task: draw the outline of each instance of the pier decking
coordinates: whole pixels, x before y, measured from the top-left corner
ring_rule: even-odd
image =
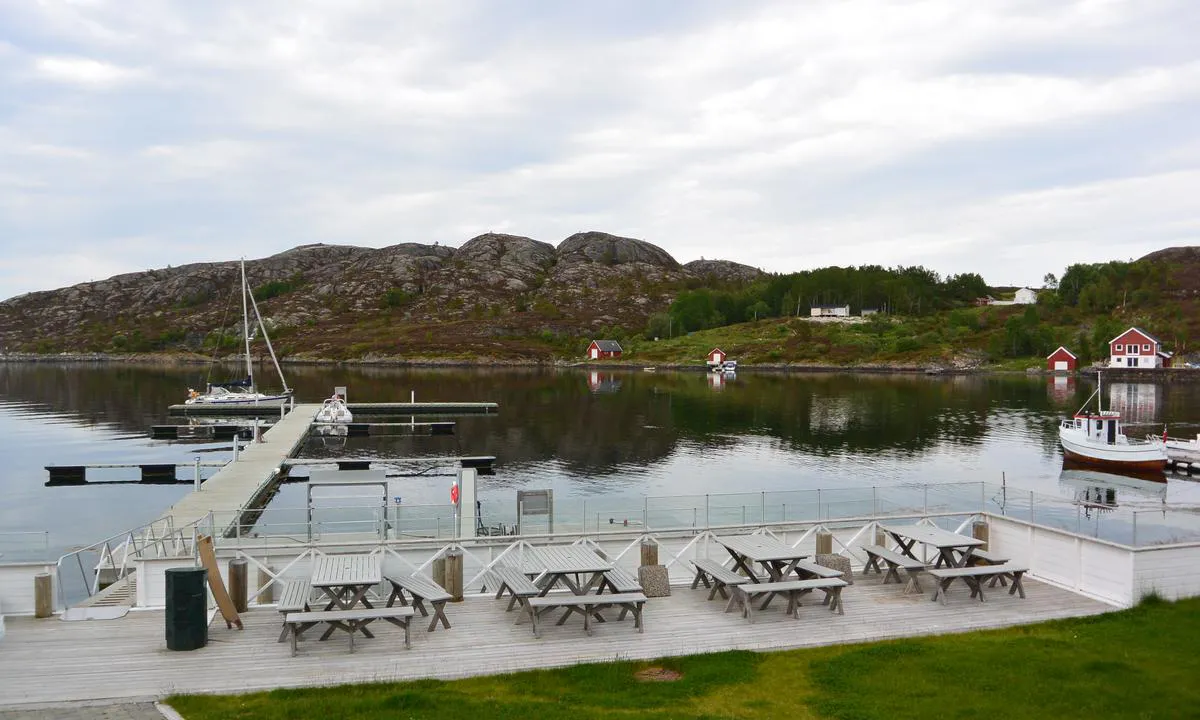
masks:
[[[398,402],[394,403],[346,403],[353,415],[374,416],[452,415],[493,414],[498,412],[498,404],[493,402]],[[280,407],[257,406],[252,404],[236,405],[202,404],[182,405],[170,405],[167,412],[172,416],[260,417],[271,418],[280,416],[282,411]],[[295,411],[309,405],[296,404]]]
[[[292,456],[308,436],[309,428],[320,405],[314,404],[297,404],[295,408],[263,434],[263,443],[249,443],[241,452],[237,462],[230,462],[203,483],[201,492],[190,492],[163,513],[163,517],[171,516],[176,527],[181,527],[205,517],[210,511],[226,519],[246,506],[267,489],[286,459]]]
[[[119,702],[157,698],[173,693],[240,692],[261,689],[424,678],[451,678],[625,658],[640,659],[734,649],[773,650],[1002,627],[1111,611],[1112,606],[1052,586],[1027,579],[1025,601],[996,588],[988,593],[986,604],[969,599],[966,588],[954,587],[945,606],[930,601],[929,593],[903,596],[898,585],[856,575],[854,585],[844,590],[845,616],[833,614],[817,600],[805,601],[798,620],[785,616],[782,602],[756,615],[756,623],[749,624],[736,613],[722,613],[724,602],[706,602],[707,591],[675,586],[670,597],[651,599],[645,608],[645,634],[637,634],[630,621],[616,621],[614,612],[587,637],[577,616],[561,627],[547,622],[540,639],[534,639],[528,621],[514,625],[516,614],[503,612],[507,602],[477,595],[446,606],[453,628],[428,634],[419,622],[412,632],[412,650],[404,650],[401,632],[389,626],[379,627],[374,640],[360,639],[351,655],[344,635],[319,643],[311,630],[293,659],[288,643],[279,643],[280,617],[272,606],[253,606],[243,616],[245,631],[227,630],[219,618],[209,626],[208,646],[192,652],[166,651],[164,611],[134,611],[115,621],[63,622],[56,619],[10,618],[0,658],[0,708],[79,700]]]

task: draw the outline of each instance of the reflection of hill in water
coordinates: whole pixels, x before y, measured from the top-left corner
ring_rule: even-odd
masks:
[[[738,436],[750,434],[776,438],[788,449],[823,457],[885,454],[918,455],[938,445],[977,446],[990,432],[1018,433],[1054,452],[1057,437],[1044,419],[1053,409],[1041,380],[990,376],[928,378],[917,376],[739,374],[737,382],[714,394],[701,373],[605,372],[602,386],[616,392],[593,392],[587,372],[532,369],[515,370],[298,367],[284,369],[300,400],[326,397],[334,385],[347,385],[353,401],[407,401],[414,390],[418,401],[494,401],[500,404],[499,416],[457,418],[457,434],[450,438],[372,439],[371,455],[494,454],[502,465],[557,460],[571,474],[586,476],[621,472],[658,463],[671,456],[683,441],[711,450],[736,444]],[[0,366],[0,395],[75,415],[84,421],[114,423],[133,433],[145,432],[149,424],[167,422],[166,406],[181,401],[188,386],[204,382],[207,367],[17,364]]]

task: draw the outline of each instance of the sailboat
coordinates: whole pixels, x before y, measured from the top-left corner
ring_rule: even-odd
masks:
[[[245,347],[246,378],[217,383],[209,382],[204,393],[190,388],[185,404],[222,405],[258,405],[276,408],[292,401],[293,393],[288,387],[275,354],[255,300],[246,279],[244,258],[240,264],[243,319],[243,335]],[[265,394],[257,391],[254,380],[254,371],[250,348],[251,338],[249,316],[250,307],[254,312],[258,329],[261,333],[284,390],[278,394]]]
[[[1062,420],[1059,429],[1060,442],[1065,458],[1086,465],[1118,471],[1161,473],[1165,468],[1167,460],[1165,444],[1156,440],[1130,440],[1122,431],[1119,412],[1102,409],[1101,384],[1098,379],[1098,389],[1071,418]],[[1097,397],[1097,411],[1093,413],[1086,408],[1093,397]]]

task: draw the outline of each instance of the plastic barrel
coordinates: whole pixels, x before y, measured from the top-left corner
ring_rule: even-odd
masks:
[[[165,571],[166,585],[166,643],[169,650],[185,651],[205,647],[207,640],[207,571],[203,568],[188,567],[184,568],[170,568]]]

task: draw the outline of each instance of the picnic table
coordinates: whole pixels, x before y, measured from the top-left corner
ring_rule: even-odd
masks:
[[[556,586],[561,583],[575,595],[584,595],[601,582],[604,573],[613,569],[612,563],[602,558],[589,548],[576,545],[535,547],[526,551],[523,561],[523,569],[526,575],[536,576],[534,581],[540,588],[539,597],[544,597]],[[580,577],[588,577],[587,581],[583,582]]]
[[[361,604],[365,608],[373,608],[366,594],[369,589],[381,583],[383,578],[379,556],[371,554],[356,554],[316,556],[313,568],[311,584],[329,599],[324,611],[350,610]],[[337,627],[331,626],[320,639],[326,640]],[[368,639],[374,636],[364,627],[357,627]]]
[[[715,538],[716,542],[725,547],[736,563],[732,570],[735,574],[739,569],[743,570],[753,583],[763,582],[751,567],[751,563],[757,563],[763,567],[772,582],[780,582],[794,572],[797,564],[809,556],[807,553],[768,536],[760,535],[735,535]]]
[[[918,542],[938,549],[938,557],[935,563],[935,568],[948,567],[964,567],[969,561],[973,550],[984,544],[983,540],[962,535],[932,526],[915,524],[907,525],[882,525],[878,527],[888,534],[897,544],[899,551],[906,556],[915,560],[920,560],[911,550]]]

